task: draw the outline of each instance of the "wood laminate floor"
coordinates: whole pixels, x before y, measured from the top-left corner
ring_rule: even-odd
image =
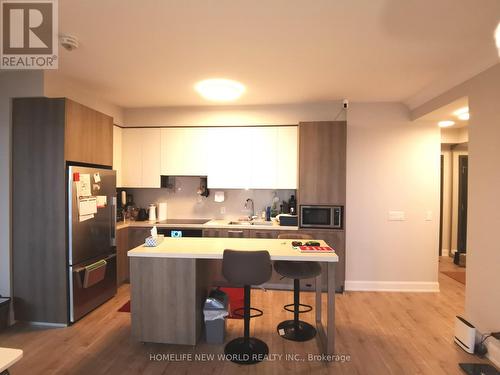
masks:
[[[441,293],[402,293],[348,292],[337,296],[337,354],[350,356],[343,362],[329,364],[308,358],[308,354],[318,354],[320,350],[316,339],[305,343],[297,343],[281,339],[275,332],[275,327],[280,321],[291,318],[291,314],[282,310],[282,305],[291,302],[292,296],[291,292],[252,290],[252,305],[264,309],[264,316],[252,320],[251,330],[253,335],[266,341],[269,346],[271,355],[284,355],[280,360],[270,360],[253,366],[240,366],[224,361],[183,360],[183,356],[206,353],[218,355],[223,352],[223,346],[202,344],[194,347],[139,343],[130,339],[130,314],[116,311],[129,299],[129,285],[120,286],[117,296],[69,328],[40,328],[19,324],[8,329],[0,334],[0,346],[24,349],[24,358],[11,368],[11,375],[30,374],[244,374],[350,374],[462,374],[458,367],[459,362],[469,361],[481,362],[477,358],[462,351],[452,341],[454,315],[464,312],[464,285],[440,273],[439,277]],[[243,326],[241,320],[228,320],[228,339],[241,335]],[[149,357],[156,354],[176,356],[168,360],[153,360]],[[307,303],[313,304],[315,296],[311,293],[302,293],[303,299]],[[313,313],[302,314],[304,319],[313,323]],[[285,353],[297,355],[296,360],[283,358]]]

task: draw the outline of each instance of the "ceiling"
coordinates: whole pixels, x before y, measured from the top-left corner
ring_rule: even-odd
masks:
[[[111,102],[124,107],[201,105],[211,104],[198,96],[192,87],[197,81],[215,76],[237,80],[246,85],[247,91],[235,105],[316,102],[348,98],[353,101],[401,101],[416,104],[437,91],[450,87],[498,62],[498,56],[493,35],[500,18],[500,0],[476,0],[279,0],[260,1],[246,0],[140,0],[59,0],[59,32],[78,36],[81,48],[71,52],[60,49],[59,74],[72,78]]]
[[[420,121],[428,121],[437,123],[441,121],[450,120],[454,121],[455,125],[445,129],[453,129],[466,127],[470,124],[468,120],[459,120],[454,113],[459,110],[464,108],[468,108],[468,97],[463,97],[446,105],[435,110],[423,116],[418,119]]]

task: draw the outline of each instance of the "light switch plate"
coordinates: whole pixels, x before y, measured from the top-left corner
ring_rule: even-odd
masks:
[[[432,217],[433,215],[432,211],[427,211],[426,214],[425,220],[428,221],[432,221]]]
[[[388,220],[391,221],[402,221],[406,220],[405,213],[404,211],[389,211],[388,216]]]

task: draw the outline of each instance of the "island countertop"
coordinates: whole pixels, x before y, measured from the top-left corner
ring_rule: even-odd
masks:
[[[268,250],[272,260],[305,261],[336,262],[340,261],[337,254],[331,252],[325,253],[303,253],[292,247],[292,240],[274,239],[238,238],[177,238],[165,237],[158,247],[147,247],[143,245],[137,247],[127,252],[129,257],[170,258],[199,259],[222,259],[224,250],[226,249],[241,250]],[[321,246],[328,246],[328,244],[322,240],[317,240]]]

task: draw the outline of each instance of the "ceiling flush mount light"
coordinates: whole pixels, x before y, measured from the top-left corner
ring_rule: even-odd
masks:
[[[209,79],[198,82],[194,87],[197,92],[204,98],[211,101],[217,101],[222,102],[229,101],[233,101],[239,98],[245,91],[245,86],[239,82],[227,79]]]
[[[438,124],[439,127],[444,128],[452,126],[456,123],[455,122],[450,120],[446,120],[444,121],[440,121]]]

